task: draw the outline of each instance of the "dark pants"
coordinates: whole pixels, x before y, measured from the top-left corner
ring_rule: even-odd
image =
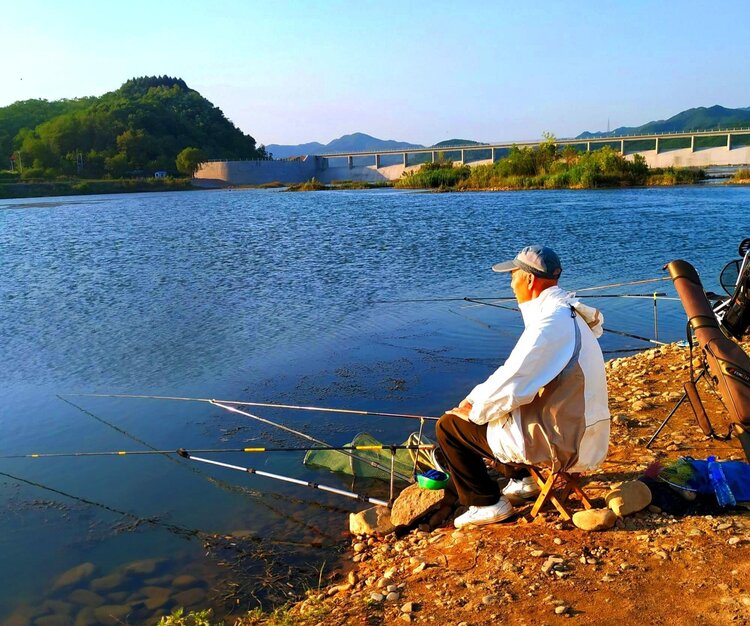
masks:
[[[461,503],[466,506],[486,506],[496,504],[500,498],[499,484],[488,475],[485,459],[495,459],[486,439],[487,425],[479,425],[445,413],[436,424],[436,434],[439,445],[447,462],[450,473]],[[529,471],[495,461],[493,467],[506,477],[515,478],[527,475]]]

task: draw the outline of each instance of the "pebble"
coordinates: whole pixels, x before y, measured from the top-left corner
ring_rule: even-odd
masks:
[[[411,613],[416,611],[417,610],[417,606],[414,602],[410,601],[403,604],[400,609],[402,613]]]
[[[732,537],[728,540],[728,544],[731,545],[736,545],[740,543],[741,539],[738,537]]]
[[[489,605],[498,603],[500,599],[500,596],[496,594],[490,594],[482,597],[481,602],[485,605]]]
[[[387,602],[388,601],[396,601],[400,598],[400,594],[396,591],[391,591],[393,592],[388,593],[386,597]]]
[[[567,613],[569,611],[569,607],[565,605],[559,605],[561,606],[556,606],[554,610],[555,614],[560,615]]]
[[[370,595],[370,599],[375,602],[381,602],[383,601],[385,597],[382,593],[372,592]]]

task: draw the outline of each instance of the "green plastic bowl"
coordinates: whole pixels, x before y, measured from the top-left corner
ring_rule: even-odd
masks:
[[[424,489],[435,490],[444,489],[447,485],[449,481],[450,475],[444,472],[446,478],[442,480],[435,480],[427,477],[422,474],[417,474],[417,482],[420,488]]]

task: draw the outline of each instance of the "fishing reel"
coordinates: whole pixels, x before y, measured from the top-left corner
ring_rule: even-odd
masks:
[[[728,335],[736,339],[741,340],[750,327],[750,238],[746,238],[740,243],[738,252],[741,258],[730,261],[723,269],[720,274],[719,280],[722,287],[730,297],[722,300],[714,307],[714,312],[722,327]]]

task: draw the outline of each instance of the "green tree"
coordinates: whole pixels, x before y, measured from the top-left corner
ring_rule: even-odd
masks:
[[[198,148],[192,147],[186,147],[176,156],[176,167],[179,172],[191,177],[195,174],[200,164],[207,159],[206,154]]]

